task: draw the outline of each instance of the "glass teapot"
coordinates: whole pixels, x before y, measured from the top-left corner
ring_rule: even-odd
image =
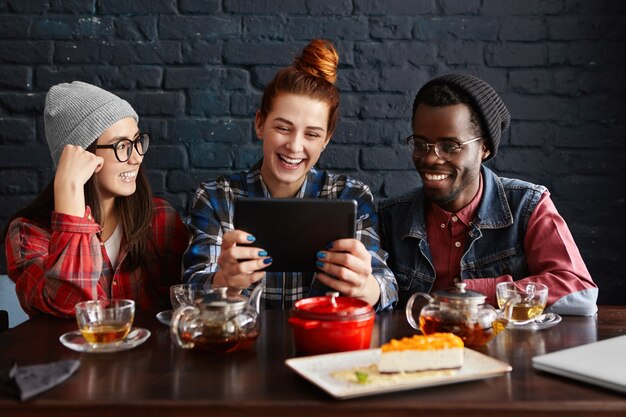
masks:
[[[450,332],[462,338],[466,347],[477,347],[485,345],[490,341],[508,325],[508,319],[505,313],[497,310],[492,306],[484,303],[486,296],[479,292],[465,289],[467,283],[459,282],[453,287],[433,292],[431,296],[425,293],[415,293],[408,300],[405,311],[408,322],[415,329],[421,330],[423,334],[430,334],[438,332]],[[428,303],[422,308],[416,321],[413,306],[418,296],[428,299]],[[511,313],[509,306],[505,305],[502,311]]]
[[[173,314],[170,330],[173,339],[178,346],[184,349],[195,349],[223,353],[238,351],[252,346],[259,334],[259,326],[258,319],[260,299],[264,285],[260,283],[253,291],[249,299],[239,294],[234,295],[229,293],[227,287],[219,287],[211,289],[202,297],[195,300],[193,306],[184,306],[177,309]]]

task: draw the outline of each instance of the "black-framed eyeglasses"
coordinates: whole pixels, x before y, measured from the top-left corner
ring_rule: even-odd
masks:
[[[112,144],[106,145],[97,145],[96,148],[101,149],[106,149],[110,148],[113,149],[117,160],[121,162],[125,162],[129,160],[132,154],[133,146],[139,155],[144,155],[147,151],[149,146],[150,138],[149,133],[140,133],[136,139],[132,140],[127,138],[121,139]]]
[[[435,149],[435,153],[441,160],[450,161],[461,153],[464,145],[477,141],[483,137],[481,136],[459,143],[452,140],[442,140],[436,143],[430,143],[414,135],[410,135],[405,139],[411,150],[413,156],[420,159],[426,157],[430,151],[431,147]]]

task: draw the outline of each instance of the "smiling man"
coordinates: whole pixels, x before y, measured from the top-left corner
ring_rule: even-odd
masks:
[[[548,311],[564,314],[590,315],[595,313],[598,292],[564,220],[557,211],[546,188],[520,180],[499,177],[482,163],[496,155],[502,132],[510,125],[510,114],[501,99],[492,87],[480,79],[467,75],[452,74],[433,79],[421,88],[414,101],[412,122],[413,134],[406,139],[415,166],[423,183],[409,194],[382,202],[379,207],[380,230],[382,244],[389,254],[388,264],[396,276],[400,291],[398,307],[403,308],[409,296],[416,292],[428,292],[453,286],[456,281],[462,280],[469,288],[485,294],[489,303],[494,304],[496,283],[508,281],[545,283],[549,288]]]

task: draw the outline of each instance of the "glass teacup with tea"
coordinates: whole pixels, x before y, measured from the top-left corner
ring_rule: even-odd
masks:
[[[506,282],[496,284],[496,296],[498,305],[501,309],[506,308],[510,309],[509,321],[518,323],[527,322],[540,316],[543,312],[546,306],[548,295],[548,287],[543,284],[531,282],[526,283]],[[511,300],[508,306],[505,305]]]
[[[111,300],[93,300],[81,302],[75,305],[77,323],[80,331],[84,339],[93,347],[97,347],[122,342],[130,331],[134,320],[135,308],[135,301],[127,299],[113,299]]]

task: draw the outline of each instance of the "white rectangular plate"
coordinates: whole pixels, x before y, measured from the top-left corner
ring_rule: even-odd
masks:
[[[421,388],[495,377],[511,371],[512,367],[508,364],[470,349],[464,348],[464,366],[451,375],[431,375],[415,380],[390,383],[385,385],[363,384],[353,383],[336,379],[332,376],[333,372],[377,364],[380,358],[380,349],[372,349],[313,356],[288,359],[284,362],[297,373],[334,397],[340,399],[344,399],[376,394]]]

